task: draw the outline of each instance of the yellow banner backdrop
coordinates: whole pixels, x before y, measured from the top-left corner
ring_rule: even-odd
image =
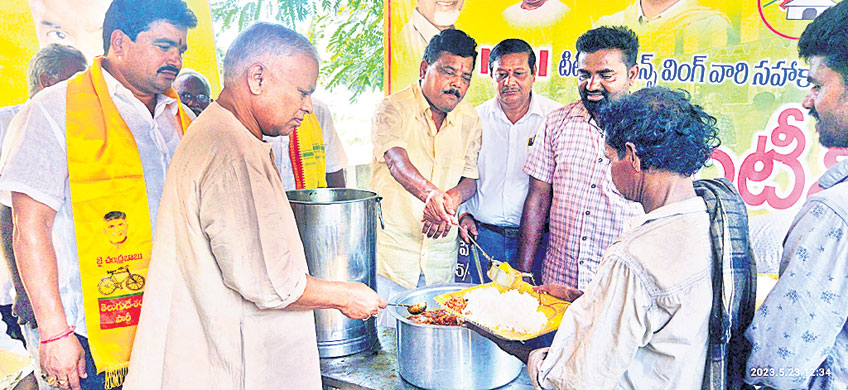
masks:
[[[762,0],[741,2],[717,0],[668,0],[672,5],[661,18],[648,21],[642,16],[640,0],[548,0],[536,10],[522,9],[522,0],[467,0],[449,1],[421,0],[385,0],[385,82],[387,94],[401,89],[418,79],[418,70],[426,42],[444,26],[451,25],[466,32],[477,41],[479,54],[471,87],[465,99],[475,106],[496,95],[488,71],[488,55],[493,46],[505,38],[522,38],[532,45],[538,57],[535,91],[563,103],[578,100],[575,41],[585,30],[604,25],[625,25],[636,32],[640,39],[638,88],[655,85],[685,89],[717,120],[723,145],[713,154],[714,164],[700,174],[705,177],[728,177],[736,186],[754,214],[798,207],[811,194],[820,190],[816,182],[818,176],[848,154],[846,149],[824,149],[818,143],[813,120],[800,103],[809,88],[807,63],[797,57],[797,40],[810,20],[839,1],[823,0]]]
[[[4,28],[0,35],[0,79],[5,91],[0,97],[0,107],[23,103],[28,98],[26,76],[27,65],[30,59],[41,46],[53,43],[68,44],[81,50],[90,64],[95,56],[102,54],[102,22],[111,0],[70,1],[66,0],[5,0],[0,3],[0,23]],[[220,88],[210,10],[208,0],[185,0],[189,7],[195,14],[198,20],[197,28],[189,30],[188,39],[189,50],[185,53],[183,66],[191,68],[206,76],[210,80],[213,96],[217,96]]]

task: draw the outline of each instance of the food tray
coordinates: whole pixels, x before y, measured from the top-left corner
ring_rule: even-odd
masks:
[[[497,337],[507,340],[521,341],[531,339],[546,334],[555,330],[559,327],[563,315],[570,303],[546,294],[539,294],[535,292],[530,284],[522,281],[515,283],[515,288],[521,292],[525,292],[530,294],[534,297],[541,300],[541,310],[548,319],[547,324],[538,333],[523,333],[505,329],[500,329],[499,327],[491,328],[470,319],[458,311],[449,307],[445,304],[450,298],[455,297],[462,299],[466,293],[472,290],[488,287],[496,287],[503,293],[507,288],[492,282],[453,292],[440,295],[435,297],[434,300],[450,313],[456,315],[466,321],[485,329]]]

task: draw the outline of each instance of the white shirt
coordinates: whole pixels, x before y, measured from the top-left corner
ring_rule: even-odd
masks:
[[[324,142],[325,154],[326,173],[333,173],[345,168],[348,163],[346,154],[336,131],[330,110],[326,104],[314,98],[312,98],[313,103],[314,113],[321,127]],[[264,136],[263,140],[271,144],[272,149],[274,156],[276,165],[279,169],[285,190],[295,190],[296,187],[291,160],[289,153],[289,146],[290,138],[287,136],[282,136],[272,137]]]
[[[30,100],[12,122],[3,147],[4,152],[0,160],[0,191],[3,195],[2,203],[10,205],[11,192],[23,193],[55,210],[52,238],[57,258],[59,291],[68,324],[76,327],[76,333],[87,336],[76,242],[73,222],[66,148],[66,102],[67,80],[41,91]],[[145,180],[151,226],[154,230],[167,168],[181,136],[180,126],[175,117],[179,101],[161,94],[157,95],[153,118],[146,106],[104,69],[103,73],[111,98],[121,116],[131,131],[138,148]],[[190,118],[195,118],[190,110],[184,107]]]
[[[519,227],[525,198],[529,188],[529,176],[522,171],[529,152],[529,144],[539,129],[543,127],[548,113],[563,105],[537,93],[532,93],[529,111],[513,125],[509,120],[495,97],[476,107],[482,126],[482,144],[478,158],[478,169],[480,177],[477,181],[477,191],[464,205],[462,211],[472,214],[476,220],[492,225],[514,227]]]
[[[702,198],[694,197],[686,200],[666,205],[642,216],[634,217],[622,236],[607,249],[597,273],[583,296],[575,300],[565,313],[552,345],[542,360],[544,349],[534,351],[527,364],[531,380],[538,381],[543,389],[656,389],[701,390],[707,353],[709,331],[709,317],[712,307],[712,246],[709,216]]]
[[[6,264],[0,263],[0,306],[12,304],[14,295],[14,288]],[[0,144],[2,142],[10,123],[16,114],[21,110],[23,105],[14,105],[0,108]]]

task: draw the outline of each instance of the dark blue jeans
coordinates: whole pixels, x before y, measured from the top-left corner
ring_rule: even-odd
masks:
[[[479,245],[495,260],[506,261],[515,268],[517,263],[518,236],[517,231],[511,231],[504,234],[487,228],[477,222],[478,235],[476,239]],[[491,282],[486,273],[489,263],[483,254],[477,251],[483,277],[481,282],[473,252],[477,248],[470,244],[466,244],[460,240],[460,247],[458,257],[455,281],[478,284]],[[546,233],[537,249],[532,272],[537,283],[541,283],[541,268],[547,248],[548,234]]]

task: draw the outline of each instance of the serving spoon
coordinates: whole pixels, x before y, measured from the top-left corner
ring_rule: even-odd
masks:
[[[426,310],[427,306],[427,302],[420,302],[422,303],[411,304],[389,303],[388,302],[388,306],[405,307],[410,314],[415,315],[422,313]]]

